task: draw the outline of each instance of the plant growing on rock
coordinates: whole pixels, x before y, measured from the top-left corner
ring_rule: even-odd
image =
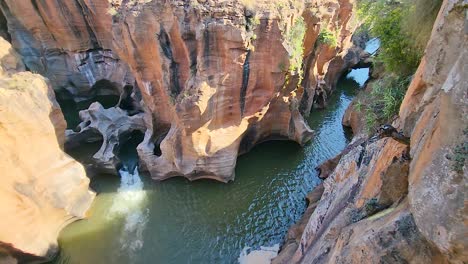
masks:
[[[306,26],[303,18],[300,15],[295,21],[295,22],[290,29],[286,34],[285,39],[286,45],[289,53],[290,63],[289,70],[291,73],[295,73],[299,74],[302,79],[302,63],[304,47],[303,46],[303,41],[305,34],[306,30]]]
[[[411,81],[411,77],[399,77],[395,75],[390,75],[378,80],[372,84],[372,89],[370,93],[363,95],[364,98],[360,99],[354,106],[356,110],[364,114],[367,131],[369,132],[376,128],[377,125],[384,123],[389,123],[398,112],[400,106],[406,92],[407,87]]]
[[[372,35],[379,38],[381,42],[380,53],[377,58],[384,63],[386,70],[401,75],[407,76],[413,74],[418,66],[426,44],[429,38],[433,23],[441,4],[442,0],[430,0],[426,1],[422,0],[412,1],[388,0],[358,0],[358,15],[369,29]]]
[[[338,42],[337,39],[336,34],[325,28],[326,29],[321,30],[321,31],[319,34],[318,39],[319,43],[322,43],[327,45],[331,47],[336,47]]]

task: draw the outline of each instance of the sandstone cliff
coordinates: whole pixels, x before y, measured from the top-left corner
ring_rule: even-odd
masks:
[[[67,224],[77,219],[84,217],[94,197],[94,193],[88,189],[89,181],[82,166],[63,152],[62,148],[65,140],[65,130],[66,124],[53,92],[46,79],[39,75],[24,71],[24,66],[8,42],[0,37],[0,157],[1,184],[0,193],[0,263],[28,262],[47,259],[58,252],[57,238],[59,231]]]
[[[392,124],[406,135],[411,136],[409,146],[390,137],[375,137],[368,139],[361,134],[355,138],[348,148],[343,152],[339,162],[330,162],[324,165],[336,164],[336,168],[324,182],[323,194],[314,211],[309,218],[306,226],[301,228],[302,234],[296,235],[273,263],[464,263],[468,262],[466,232],[466,190],[468,155],[468,119],[468,78],[466,74],[468,61],[466,1],[456,0],[445,0],[436,21],[423,59],[412,81],[400,110],[400,117]]]
[[[15,49],[22,55],[28,68],[48,77],[58,94],[78,100],[101,94],[119,94],[127,87],[134,87],[135,101],[145,111],[146,137],[138,148],[141,163],[156,180],[182,175],[190,179],[211,178],[226,182],[234,178],[233,172],[238,154],[247,151],[259,142],[270,139],[290,139],[302,144],[311,138],[312,132],[303,119],[301,112],[308,114],[312,107],[323,107],[340,74],[349,67],[359,62],[362,50],[352,46],[351,36],[357,24],[353,16],[354,0],[286,1],[217,1],[207,0],[175,1],[139,0],[128,1],[114,0],[41,1],[5,0],[1,5]],[[324,33],[331,41],[324,41]]]

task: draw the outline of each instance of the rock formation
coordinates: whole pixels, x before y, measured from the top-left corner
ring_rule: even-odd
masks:
[[[410,166],[409,175],[409,197],[410,210],[421,233],[447,257],[451,263],[468,263],[468,253],[466,249],[468,243],[466,235],[467,223],[466,183],[468,179],[468,77],[468,20],[466,12],[466,1],[446,0],[443,5],[433,29],[432,37],[426,49],[425,55],[408,90],[400,109],[401,118],[399,124],[405,134],[411,135],[411,156],[413,160]]]
[[[402,130],[393,140],[394,133],[381,133],[384,137],[363,138],[362,134],[358,135],[342,154],[334,170],[324,182],[324,191],[302,234],[300,242],[291,249],[290,243],[273,262],[278,263],[464,263],[468,262],[466,232],[466,188],[468,156],[467,146],[468,134],[468,82],[467,69],[468,57],[465,0],[445,0],[436,21],[424,57],[410,86],[400,109],[400,116],[393,124],[394,128],[387,126],[383,132]],[[409,144],[410,152],[408,157],[407,138],[401,135],[411,135]],[[324,168],[333,167],[335,161],[324,164]]]
[[[353,16],[354,0],[295,1],[291,0],[269,1],[168,1],[146,0],[128,1],[114,0],[44,1],[4,0],[1,5],[14,46],[23,57],[27,67],[48,77],[58,92],[79,100],[103,93],[121,94],[124,85],[136,86],[142,94],[141,104],[145,112],[146,137],[138,148],[141,165],[149,171],[155,180],[182,175],[190,179],[211,178],[226,182],[234,178],[233,172],[238,154],[247,151],[259,142],[270,139],[290,139],[302,144],[311,138],[312,132],[303,119],[301,112],[308,114],[313,106],[324,107],[326,99],[342,72],[358,62],[362,53],[359,48],[352,48],[351,36],[357,24]],[[100,80],[108,80],[110,88],[104,89],[95,83]],[[326,32],[336,41],[325,42],[323,36]]]
[[[86,110],[80,111],[80,118],[83,122],[79,124],[77,132],[67,129],[66,134],[67,139],[66,148],[72,148],[77,147],[84,142],[102,141],[101,147],[93,156],[93,170],[105,173],[117,174],[116,170],[120,162],[116,155],[116,153],[122,138],[134,131],[139,129],[143,134],[146,129],[142,113],[130,116],[126,111],[118,107],[114,107],[106,109],[99,103],[95,102]]]
[[[1,179],[0,198],[0,262],[22,263],[48,259],[58,251],[57,238],[59,231],[67,224],[85,216],[95,194],[88,189],[89,181],[82,166],[63,152],[64,134],[66,124],[53,92],[46,79],[39,75],[28,72],[22,72],[25,68],[9,43],[0,38],[0,150],[2,158],[0,162]]]

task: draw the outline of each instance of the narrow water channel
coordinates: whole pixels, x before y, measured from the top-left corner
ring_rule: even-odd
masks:
[[[151,181],[148,175],[141,175],[131,164],[121,170],[120,177],[100,175],[92,179],[92,188],[99,193],[91,209],[89,219],[73,223],[62,231],[59,238],[61,254],[53,263],[165,263],[236,263],[243,249],[257,249],[263,246],[270,247],[281,243],[289,227],[301,217],[306,205],[304,196],[320,182],[314,169],[317,165],[339,153],[348,143],[350,137],[340,123],[345,110],[368,76],[368,69],[352,70],[348,75],[340,79],[336,92],[332,95],[326,109],[312,112],[307,121],[316,134],[312,141],[302,148],[293,142],[281,141],[263,143],[238,158],[235,181],[225,184],[207,180],[191,182],[183,178],[175,178],[160,182]],[[136,141],[125,147],[127,158],[136,155],[134,149]]]

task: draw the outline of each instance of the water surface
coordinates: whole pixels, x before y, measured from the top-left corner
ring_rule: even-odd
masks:
[[[235,181],[225,184],[207,180],[191,182],[183,178],[174,178],[161,182],[150,181],[148,175],[140,175],[131,164],[121,170],[120,176],[99,175],[92,180],[92,188],[99,193],[92,207],[90,219],[72,223],[62,231],[59,240],[61,252],[55,263],[236,263],[238,258],[245,248],[257,249],[262,246],[269,247],[282,243],[288,228],[300,218],[305,209],[305,195],[320,183],[314,168],[322,162],[338,154],[349,143],[349,134],[342,128],[341,119],[345,110],[361,85],[367,78],[368,71],[353,71],[339,81],[337,90],[331,97],[325,110],[313,110],[307,121],[317,134],[303,149],[295,143],[284,141],[266,142],[261,144],[248,153],[238,158]],[[125,147],[127,157],[135,156],[133,143]]]

